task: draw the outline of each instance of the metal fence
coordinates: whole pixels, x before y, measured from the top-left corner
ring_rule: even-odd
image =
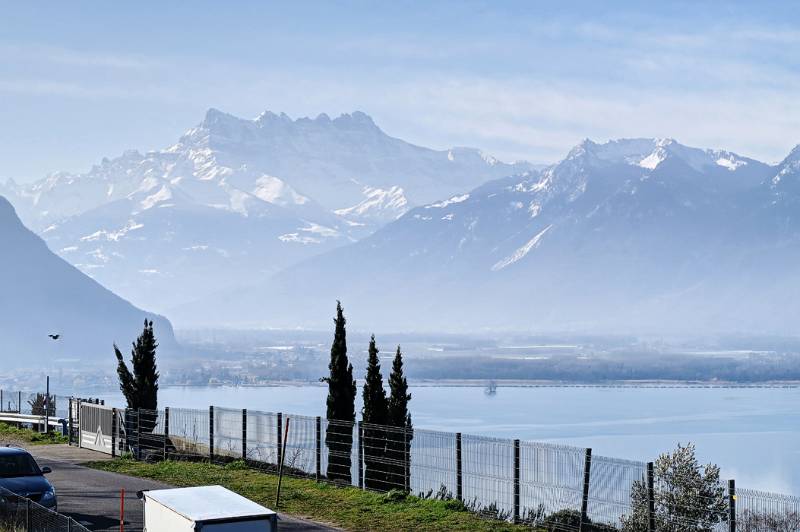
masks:
[[[469,510],[495,518],[556,530],[653,530],[678,531],[702,530],[800,532],[800,498],[741,489],[737,491],[734,483],[720,481],[714,494],[685,493],[652,476],[652,464],[593,455],[589,449],[545,443],[337,421],[278,413],[211,407],[203,410],[175,408],[153,411],[126,411],[127,449],[141,460],[206,460],[223,463],[241,459],[251,467],[276,472],[283,457],[284,474],[378,491],[401,490],[426,498],[459,500]]]
[[[0,486],[0,530],[12,532],[90,532],[85,527],[71,518],[44,507],[30,499],[16,494]]]
[[[736,493],[736,508],[737,530],[744,532],[760,532],[764,531],[787,532],[793,532],[800,531],[800,498],[796,497],[745,489],[739,489]]]
[[[206,409],[166,408],[162,410],[114,409],[114,453],[129,453],[139,460],[200,460],[224,463],[241,459],[249,466],[275,473],[282,461],[285,474],[383,492],[398,489],[426,498],[453,499],[472,511],[495,518],[527,524],[549,530],[660,530],[680,532],[693,530],[763,532],[800,532],[800,498],[737,488],[733,482],[720,480],[713,493],[682,491],[652,473],[652,464],[595,455],[588,449],[560,445],[419,429],[407,429],[271,412],[213,407]],[[17,402],[35,400],[36,394],[17,394]],[[70,402],[65,398],[57,398],[55,404],[68,410]],[[6,400],[16,394],[3,393]],[[81,434],[73,434],[76,442]]]
[[[22,391],[0,390],[0,412],[8,412],[35,415],[45,415],[44,401],[45,392],[28,392]],[[70,397],[50,394],[49,415],[53,417],[64,418],[68,417],[68,412]]]

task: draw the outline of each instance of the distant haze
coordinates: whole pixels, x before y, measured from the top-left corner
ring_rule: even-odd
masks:
[[[9,182],[0,190],[58,254],[134,304],[165,314],[181,327],[327,328],[337,298],[362,327],[398,331],[472,332],[481,330],[562,331],[609,333],[791,333],[800,318],[800,280],[795,266],[800,258],[800,147],[775,165],[722,149],[693,148],[669,138],[633,138],[598,143],[587,139],[568,151],[560,162],[547,168],[523,162],[508,164],[478,149],[431,150],[388,135],[363,112],[294,120],[281,113],[264,112],[251,121],[211,108],[202,121],[165,149],[144,154],[134,151],[101,162],[85,174],[59,173],[29,185]]]
[[[329,316],[320,311],[340,297],[358,320],[386,330],[495,330],[708,333],[712,332],[791,333],[800,318],[800,282],[796,266],[800,260],[800,148],[795,148],[779,165],[770,165],[726,151],[690,148],[670,139],[629,139],[601,144],[585,141],[571,151],[562,162],[546,169],[492,181],[471,191],[414,209],[366,238],[290,267],[258,285],[185,306],[170,313],[179,322],[200,320],[205,307],[235,324],[322,327]]]
[[[113,344],[117,343],[127,353],[131,344],[142,330],[145,318],[155,321],[154,327],[164,353],[175,352],[175,341],[171,325],[166,319],[139,309],[109,291],[49,251],[44,242],[22,225],[9,202],[0,196],[0,247],[3,251],[3,259],[0,263],[0,333],[4,347],[0,356],[4,368],[27,367],[47,367],[55,360],[71,359],[87,363],[97,360],[113,361]],[[49,334],[58,335],[58,340],[50,338]]]
[[[333,248],[354,242],[415,207],[457,194],[493,179],[534,169],[529,163],[507,164],[474,148],[437,150],[416,146],[386,134],[365,113],[355,112],[331,118],[326,115],[298,120],[267,111],[254,120],[242,119],[212,108],[199,123],[162,150],[144,153],[132,149],[113,159],[103,158],[85,174],[61,172],[30,184],[0,183],[0,192],[12,201],[26,224],[40,233],[54,251],[120,295],[147,308],[163,312],[214,293],[256,283],[290,265]]]

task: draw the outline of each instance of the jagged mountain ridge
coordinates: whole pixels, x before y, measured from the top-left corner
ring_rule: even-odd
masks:
[[[5,251],[0,266],[0,335],[3,339],[4,349],[2,356],[4,367],[35,366],[42,356],[50,360],[60,358],[87,361],[101,359],[113,361],[112,344],[116,342],[124,351],[141,332],[144,319],[152,319],[163,353],[174,351],[176,345],[171,324],[165,318],[143,311],[109,291],[50,251],[42,240],[23,226],[10,203],[0,195],[0,246]],[[50,339],[47,334],[61,334],[57,342]]]
[[[122,296],[161,310],[238,284],[255,282],[295,262],[358,239],[417,205],[528,167],[527,162],[508,166],[475,150],[463,148],[440,151],[415,146],[385,134],[366,114],[357,112],[332,119],[326,116],[296,119],[267,112],[253,120],[241,119],[211,108],[198,126],[190,129],[175,144],[163,150],[143,154],[131,150],[114,159],[104,159],[85,174],[58,173],[24,187],[11,181],[3,188],[27,224],[36,229],[53,250]]]
[[[365,239],[294,266],[244,293],[220,294],[212,303],[233,324],[323,327],[332,301],[342,298],[354,319],[366,320],[371,328],[466,331],[481,328],[529,330],[583,330],[633,332],[787,331],[800,317],[800,221],[796,217],[800,175],[798,148],[777,167],[725,151],[692,149],[669,139],[627,139],[600,144],[585,140],[558,163],[543,171],[502,178],[446,200],[419,207]],[[174,315],[182,322],[201,323],[201,316],[183,309]],[[271,306],[256,312],[247,297],[276,302]],[[321,310],[309,317],[309,309]]]
[[[346,210],[373,196],[376,191],[390,192],[393,186],[405,194],[406,204],[397,203],[387,219],[394,219],[408,208],[478,185],[490,179],[512,174],[532,167],[527,163],[506,164],[475,149],[461,148],[439,151],[413,145],[387,135],[364,113],[356,112],[331,119],[323,113],[314,119],[304,118],[293,120],[284,114],[263,113],[255,120],[242,119],[215,109],[210,109],[201,123],[184,134],[177,143],[163,150],[143,154],[131,149],[115,159],[105,159],[85,174],[56,173],[32,184],[21,186],[10,180],[3,190],[25,207],[23,221],[37,226],[80,213],[140,191],[158,187],[185,188],[197,202],[238,210],[237,198],[223,198],[214,187],[294,209],[308,216],[308,203],[322,205],[326,211]],[[202,183],[214,185],[204,190]]]

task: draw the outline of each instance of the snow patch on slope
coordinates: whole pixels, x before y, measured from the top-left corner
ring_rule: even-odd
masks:
[[[656,168],[659,164],[665,160],[666,154],[660,149],[655,151],[646,157],[641,160],[638,164],[640,167],[652,170]]]
[[[332,238],[336,238],[341,235],[337,230],[311,222],[307,222],[307,227],[299,228],[297,232],[284,234],[277,237],[279,240],[286,243],[290,242],[304,244],[318,244],[322,243],[324,239]]]
[[[137,230],[143,228],[143,224],[138,223],[133,220],[129,220],[129,222],[122,228],[116,231],[99,230],[89,235],[80,238],[80,241],[85,242],[89,242],[103,240],[117,242],[119,241],[131,231]]]
[[[536,235],[524,245],[519,248],[511,255],[494,264],[491,268],[492,271],[498,271],[522,259],[532,250],[538,246],[542,238],[552,226],[552,223]]]
[[[361,218],[365,217],[370,218],[397,218],[406,212],[408,204],[408,200],[405,196],[403,187],[398,186],[393,186],[387,190],[379,188],[364,187],[363,192],[365,199],[351,207],[335,210],[334,213],[345,218],[350,217]]]
[[[729,154],[728,157],[721,157],[716,160],[716,164],[725,168],[731,171],[734,171],[740,167],[744,166],[748,163],[740,159],[735,158],[732,154]]]
[[[282,206],[293,205],[304,205],[310,200],[296,191],[284,181],[279,178],[265,174],[256,180],[253,194],[260,199],[267,202]]]
[[[465,202],[471,195],[467,193],[462,195],[454,196],[449,199],[440,202],[434,203],[425,207],[426,209],[435,208],[444,208],[450,205]]]
[[[143,210],[147,210],[153,207],[159,203],[172,199],[172,193],[170,189],[164,184],[158,192],[147,197],[139,203]]]

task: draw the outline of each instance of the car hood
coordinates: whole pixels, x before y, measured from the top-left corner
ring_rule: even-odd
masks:
[[[42,493],[52,488],[45,476],[25,476],[27,477],[4,478],[0,478],[0,487],[4,488],[18,495],[25,495],[33,493]]]

